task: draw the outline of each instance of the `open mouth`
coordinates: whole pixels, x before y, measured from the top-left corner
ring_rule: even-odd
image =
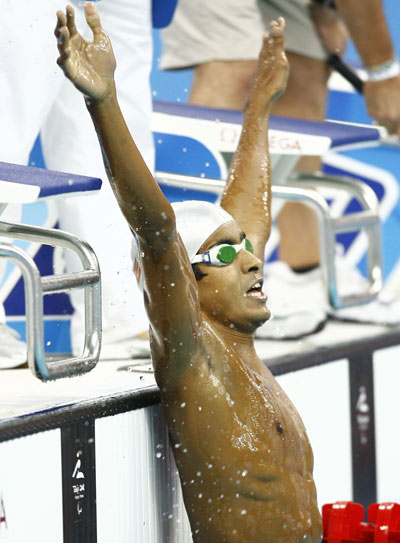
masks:
[[[249,297],[264,301],[267,299],[267,296],[262,290],[263,281],[257,281],[257,282],[253,284],[249,290],[247,291],[246,296]]]

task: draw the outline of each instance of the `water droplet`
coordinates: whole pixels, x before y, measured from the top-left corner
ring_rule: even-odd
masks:
[[[161,452],[157,452],[156,455],[157,458],[161,458],[162,454]]]

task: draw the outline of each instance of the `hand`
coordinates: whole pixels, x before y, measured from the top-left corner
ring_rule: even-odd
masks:
[[[339,17],[336,11],[328,7],[317,4],[312,4],[310,8],[311,10],[311,16],[315,26],[315,28],[323,46],[327,53],[341,56],[345,53],[346,44],[349,34],[346,27]]]
[[[369,115],[377,121],[378,123],[386,128],[390,134],[400,136],[400,76],[391,78],[380,81],[368,81],[364,83],[364,96]]]
[[[96,8],[92,3],[86,3],[85,8],[86,20],[93,33],[93,42],[86,42],[76,30],[74,9],[68,5],[65,12],[57,11],[57,24],[55,30],[60,55],[57,62],[67,77],[85,96],[94,100],[100,101],[106,98],[112,93],[114,86],[114,74],[116,63],[110,40],[102,28]]]
[[[285,21],[281,16],[277,22],[273,20],[270,24],[270,32],[264,35],[262,48],[259,57],[257,69],[253,85],[253,89],[262,86],[264,98],[270,102],[276,100],[285,90],[289,73],[289,65],[284,48],[284,36]]]

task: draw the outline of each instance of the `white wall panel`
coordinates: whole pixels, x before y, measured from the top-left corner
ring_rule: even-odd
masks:
[[[130,543],[137,541],[143,543],[191,543],[190,529],[184,508],[175,465],[168,442],[166,428],[160,406],[151,407],[96,420],[96,470],[98,543],[108,543],[113,540],[122,543]]]
[[[60,430],[53,430],[5,442],[0,443],[0,505],[0,518],[6,518],[0,524],[0,543],[63,543],[61,455]]]
[[[377,457],[378,502],[393,501],[400,504],[400,374],[400,348],[398,346],[376,352],[374,358],[375,405]]]

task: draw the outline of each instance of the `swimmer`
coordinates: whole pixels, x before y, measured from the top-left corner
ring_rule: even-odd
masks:
[[[99,138],[109,179],[122,212],[137,240],[144,280],[144,296],[150,324],[152,358],[182,486],[185,505],[191,525],[194,543],[318,543],[321,539],[321,523],[313,478],[313,455],[301,418],[268,369],[257,356],[254,345],[254,331],[270,317],[262,287],[264,248],[270,233],[271,180],[267,134],[271,103],[285,88],[289,70],[283,43],[284,19],[271,23],[269,33],[265,36],[255,79],[245,108],[242,134],[231,168],[220,206],[202,202],[186,202],[171,206],[162,193],[141,157],[127,129],[118,105],[113,76],[116,65],[110,41],[102,28],[94,4],[85,5],[86,20],[93,32],[93,42],[85,42],[77,32],[72,6],[57,13],[56,35],[60,54],[58,63],[66,75],[83,94]]]

